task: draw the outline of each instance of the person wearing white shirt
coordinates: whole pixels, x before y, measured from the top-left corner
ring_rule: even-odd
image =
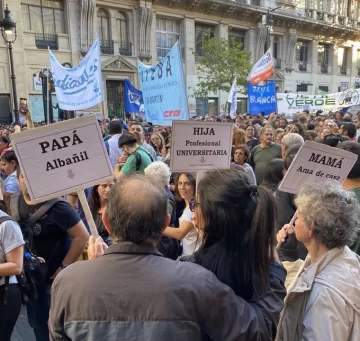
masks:
[[[182,215],[179,219],[179,228],[168,227],[164,230],[164,234],[175,239],[182,240],[183,251],[181,255],[191,255],[198,249],[200,245],[197,231],[195,227],[192,222],[192,218],[193,214],[190,209],[190,203],[191,199],[195,197],[196,183],[195,177],[190,173],[180,173],[178,177],[176,182],[175,189],[176,196],[180,198],[185,201],[185,208]]]
[[[23,265],[23,248],[24,242],[21,230],[19,226],[15,221],[9,220],[0,223],[0,322],[0,339],[4,341],[10,341],[12,333],[20,312],[22,302],[20,289],[17,283],[16,275],[21,273]],[[4,217],[8,216],[4,212],[0,210],[0,217]],[[7,303],[4,302],[6,297]]]

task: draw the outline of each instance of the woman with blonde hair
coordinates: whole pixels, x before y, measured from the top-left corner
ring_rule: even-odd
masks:
[[[232,146],[234,147],[240,145],[244,145],[246,144],[246,140],[245,131],[242,129],[234,129],[232,139]]]

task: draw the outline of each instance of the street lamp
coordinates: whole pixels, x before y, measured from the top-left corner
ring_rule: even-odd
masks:
[[[11,76],[13,92],[13,106],[14,110],[13,110],[15,118],[15,124],[20,124],[18,105],[17,97],[16,82],[16,78],[14,72],[13,51],[12,53],[13,48],[13,44],[17,38],[16,23],[11,19],[10,12],[7,4],[4,13],[4,19],[0,21],[0,26],[1,34],[7,45],[9,51],[10,67]]]

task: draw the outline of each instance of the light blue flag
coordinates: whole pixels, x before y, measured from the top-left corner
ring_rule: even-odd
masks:
[[[151,66],[146,65],[138,61],[138,69],[146,116],[147,121],[157,125],[171,125],[172,120],[187,120],[189,116],[188,111],[187,94],[184,79],[183,67],[179,43],[177,42],[170,51],[157,65]]]

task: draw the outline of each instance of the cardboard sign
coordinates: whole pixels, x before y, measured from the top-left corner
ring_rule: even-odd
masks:
[[[313,183],[330,179],[336,180],[342,183],[347,176],[357,160],[357,155],[350,152],[309,141],[306,141],[297,154],[294,159],[279,187],[280,192],[281,191],[298,194],[303,185],[307,183]]]
[[[204,122],[188,121],[173,121],[172,130],[171,156],[170,167],[173,172],[209,170],[223,168],[229,168],[231,159],[231,148],[233,123]]]
[[[95,115],[84,117],[29,130],[11,135],[12,144],[25,178],[26,183],[31,200],[35,203],[44,201],[86,188],[103,182],[112,181],[113,173],[103,141],[100,127]]]

